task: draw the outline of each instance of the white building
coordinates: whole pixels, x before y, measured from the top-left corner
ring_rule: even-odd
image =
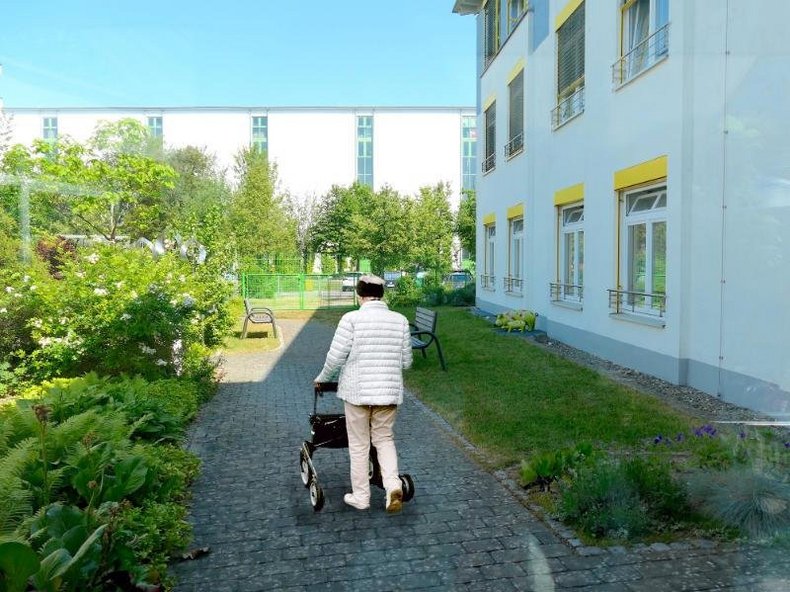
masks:
[[[199,146],[216,155],[219,166],[231,171],[235,155],[243,147],[254,145],[267,150],[271,160],[277,164],[281,188],[296,197],[325,194],[333,184],[348,185],[358,180],[378,188],[386,184],[404,194],[414,194],[423,186],[447,181],[453,189],[452,206],[457,207],[461,188],[473,186],[475,174],[475,109],[470,107],[328,107],[305,108],[271,107],[249,108],[225,107],[158,108],[7,108],[4,112],[12,118],[12,143],[30,144],[35,138],[51,138],[67,135],[78,141],[88,140],[99,122],[135,118],[146,124],[154,135],[161,136],[166,147]]]
[[[552,337],[627,366],[790,420],[790,100],[790,35],[790,1],[758,0],[749,3],[712,0],[456,0],[453,12],[478,15],[478,116],[482,173],[478,181],[478,306],[492,312],[526,308],[538,311],[540,327]]]

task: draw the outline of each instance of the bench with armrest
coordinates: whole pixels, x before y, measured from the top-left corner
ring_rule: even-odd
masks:
[[[431,345],[435,343],[442,369],[446,371],[446,366],[441,347],[436,332],[438,312],[417,306],[414,323],[410,323],[411,333],[411,342],[412,348],[422,351],[423,357],[427,357],[425,350]]]
[[[253,306],[249,300],[244,298],[245,316],[241,337],[242,340],[246,337],[249,323],[258,324],[271,324],[273,336],[277,338],[277,332],[276,323],[273,311],[269,308],[261,306]]]

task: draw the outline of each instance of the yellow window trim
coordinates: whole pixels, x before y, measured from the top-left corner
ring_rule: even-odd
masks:
[[[487,111],[496,100],[496,98],[495,94],[491,94],[493,95],[488,96],[485,101],[484,101],[482,110],[483,112]]]
[[[494,213],[490,213],[483,216],[482,222],[483,220],[483,225],[487,225],[494,224],[496,219],[496,217]]]
[[[511,70],[507,78],[506,84],[509,85],[517,77],[519,73],[523,71],[525,66],[525,61],[523,57],[519,58],[515,65]]]
[[[559,13],[555,20],[555,31],[561,27],[568,19],[573,13],[585,0],[570,0]]]
[[[510,219],[521,217],[523,217],[524,213],[524,203],[520,203],[515,205],[508,208],[507,213],[507,218]]]
[[[584,183],[578,183],[580,184],[573,185],[560,190],[556,191],[554,195],[554,206],[561,206],[585,200],[584,199]]]
[[[614,189],[618,190],[667,177],[668,167],[668,157],[664,155],[648,161],[614,172]]]

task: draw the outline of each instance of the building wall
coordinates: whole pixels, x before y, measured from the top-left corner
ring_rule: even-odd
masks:
[[[530,39],[535,13],[529,13],[479,78],[478,159],[484,159],[484,108],[493,95],[497,99],[496,169],[478,178],[478,254],[484,253],[483,218],[494,214],[497,227],[496,285],[493,291],[478,289],[478,306],[492,312],[528,307],[538,312],[540,325],[553,337],[625,365],[782,417],[790,415],[790,313],[784,304],[790,295],[790,175],[789,160],[790,104],[784,98],[790,90],[790,42],[781,29],[790,15],[790,2],[763,0],[757,6],[717,0],[669,1],[669,57],[616,89],[612,82],[612,66],[619,56],[620,3],[616,0],[593,1],[585,12],[585,108],[582,114],[553,131],[549,114],[556,105],[557,37],[555,19],[569,3],[565,0],[549,1],[549,35],[544,41]],[[618,276],[618,193],[614,183],[614,172],[664,156],[667,163],[667,298],[664,324],[612,315],[607,291],[623,283]],[[584,225],[584,297],[580,307],[552,303],[548,284],[558,281],[559,225],[554,192],[583,183]],[[502,150],[507,139],[507,79],[519,59],[525,63],[525,152],[506,162]],[[524,201],[525,237],[525,285],[522,295],[505,294],[501,278],[507,270],[507,210],[520,200]]]
[[[232,173],[235,153],[252,142],[251,116],[268,115],[268,146],[271,160],[277,164],[281,189],[297,197],[325,194],[333,184],[349,185],[356,180],[356,115],[373,115],[374,145],[374,187],[388,185],[405,194],[414,194],[423,186],[445,181],[452,187],[451,205],[456,209],[460,197],[461,175],[461,116],[475,114],[474,108],[285,108],[261,108],[70,109],[41,109],[7,108],[6,112],[13,116],[13,142],[28,144],[43,134],[43,117],[58,117],[58,133],[83,142],[90,137],[99,121],[113,121],[131,116],[145,123],[148,116],[162,116],[164,142],[167,147],[199,146],[216,155],[219,166]]]

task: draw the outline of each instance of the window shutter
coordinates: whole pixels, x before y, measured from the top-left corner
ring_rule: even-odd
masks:
[[[582,3],[557,31],[558,49],[557,67],[558,71],[558,98],[563,99],[583,84],[584,70],[584,53],[585,37],[584,33],[585,15],[585,3]]]

